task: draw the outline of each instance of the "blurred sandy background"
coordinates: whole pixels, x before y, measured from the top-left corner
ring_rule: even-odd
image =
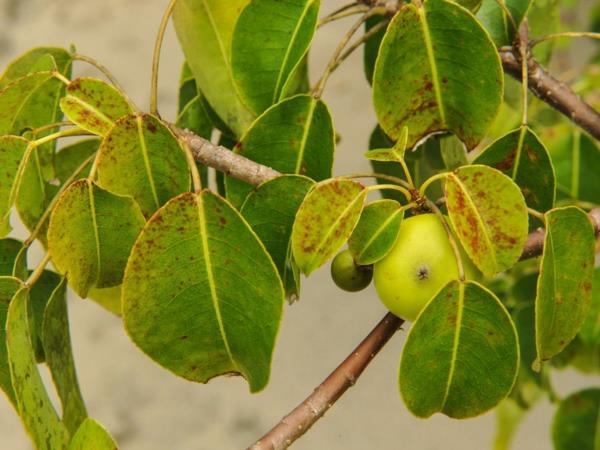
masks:
[[[372,288],[360,294],[344,294],[332,284],[326,267],[304,282],[302,300],[286,310],[275,354],[271,382],[264,392],[251,396],[241,378],[219,378],[206,385],[194,384],[175,377],[145,357],[127,338],[119,320],[93,303],[72,297],[70,304],[72,340],[80,381],[90,414],[106,426],[125,450],[210,449],[241,449],[252,443],[309,393],[351,350],[385,313]],[[76,45],[79,52],[95,57],[111,69],[137,104],[144,108],[148,107],[151,55],[155,34],[166,0],[0,0],[0,67],[25,50],[38,45]],[[397,367],[405,332],[399,332],[370,366],[356,385],[293,447],[300,450],[361,450],[365,449],[458,450],[478,450],[491,448],[495,418],[493,413],[465,421],[451,420],[439,415],[427,421],[416,419],[405,410],[397,390]],[[357,52],[329,81],[325,98],[332,109],[335,123],[342,140],[337,150],[336,173],[367,169],[363,155],[375,120],[370,104],[370,91],[362,73],[361,53]],[[177,82],[182,57],[173,30],[169,29],[164,45],[161,68],[159,105],[163,117],[174,118]],[[549,425],[553,411],[549,403],[543,402],[526,419],[516,439],[514,449],[550,449]],[[32,448],[18,419],[6,400],[0,402],[0,450],[22,450]],[[310,62],[313,81],[321,72],[350,19],[326,26],[318,32]],[[596,380],[567,371],[554,377],[559,394],[566,394],[579,387],[593,384]],[[79,75],[98,75],[89,67],[77,62],[74,72]],[[323,14],[346,2],[336,0],[323,0]]]

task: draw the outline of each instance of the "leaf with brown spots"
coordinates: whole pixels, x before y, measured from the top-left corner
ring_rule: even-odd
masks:
[[[292,232],[292,251],[294,258],[300,269],[304,274],[308,275],[331,258],[348,239],[359,220],[367,193],[365,187],[359,183],[349,179],[335,178],[318,183],[309,193],[304,200],[297,213]]]
[[[474,160],[472,164],[482,164],[494,167],[512,178],[522,191],[528,206],[534,209],[544,212],[554,207],[555,189],[555,177],[551,159],[546,148],[537,135],[527,125],[504,135],[484,149]]]
[[[13,387],[17,401],[19,414],[36,448],[42,450],[52,450],[65,448],[68,442],[68,432],[58,416],[48,396],[36,364],[31,337],[31,325],[28,313],[29,293],[26,288],[21,288],[15,295],[9,305],[6,323],[6,343]]]
[[[226,201],[207,189],[197,194],[185,193],[171,200],[156,212],[143,229],[129,257],[122,288],[122,310],[125,326],[131,338],[148,356],[173,373],[188,380],[204,383],[217,376],[230,373],[240,374],[246,378],[252,392],[261,391],[268,382],[273,351],[282,313],[284,293],[277,269],[262,243],[239,213]]]
[[[445,187],[446,202],[450,220],[456,233],[469,257],[484,274],[489,276],[512,267],[519,260],[528,232],[528,215],[524,198],[518,186],[507,176],[495,169],[481,165],[462,166],[447,176]]]
[[[489,36],[470,12],[455,3],[443,0],[423,2],[422,6],[407,2],[393,18],[381,43],[373,78],[373,101],[380,126],[391,138],[398,139],[404,126],[408,127],[408,149],[412,148],[425,137],[437,132],[452,131],[471,149],[479,143],[496,116],[502,100],[503,84],[503,72],[496,48]]]
[[[114,439],[106,429],[97,421],[91,418],[87,418],[81,425],[69,444],[68,450],[117,450],[118,448]]]
[[[268,109],[257,119],[235,147],[234,151],[252,160],[275,169],[283,173],[303,175],[318,181],[331,177],[335,145],[334,129],[329,109],[324,102],[309,95],[302,94],[284,100]],[[227,198],[236,208],[240,206],[252,189],[250,185],[227,176],[226,181]]]
[[[537,287],[536,306],[536,339],[537,359],[534,365],[539,368],[540,362],[548,360],[565,348],[577,334],[585,319],[590,307],[594,269],[595,239],[592,225],[585,212],[575,207],[556,208],[546,213],[546,234]]]
[[[100,146],[98,158],[98,184],[113,193],[132,196],[140,206],[145,216],[149,217],[162,205],[175,196],[189,190],[190,186],[190,176],[184,149],[168,127],[157,117],[147,114],[131,114],[121,118],[104,138]]]
[[[66,95],[60,100],[60,106],[66,117],[81,128],[101,136],[107,135],[117,119],[133,112],[132,108],[122,94],[113,86],[101,80],[87,77],[82,77],[71,81],[66,90]]]
[[[129,197],[124,197],[113,194],[101,188],[87,179],[82,179],[74,183],[62,193],[51,215],[48,234],[48,250],[58,271],[66,275],[70,285],[77,294],[85,298],[91,287],[110,287],[120,284],[128,257],[135,240],[145,221],[138,205]]]
[[[399,378],[400,391],[409,410],[418,417],[426,418],[437,412],[459,419],[476,416],[494,407],[509,394],[515,381],[519,365],[519,351],[515,327],[506,309],[494,294],[476,282],[451,281],[430,301],[414,323],[407,338],[401,359]]]

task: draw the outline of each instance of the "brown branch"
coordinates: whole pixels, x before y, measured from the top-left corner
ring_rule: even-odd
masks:
[[[354,385],[357,379],[369,363],[400,327],[403,321],[389,312],[369,334],[341,364],[301,403],[272,429],[248,449],[251,450],[278,450],[285,449],[306,432],[318,419],[322,417],[341,395],[349,388]]]
[[[600,141],[600,114],[587,103],[567,85],[561,82],[548,73],[535,59],[531,58],[527,62],[529,88],[537,97],[563,114]],[[522,79],[520,57],[515,49],[501,48],[499,52],[504,71],[518,80]]]

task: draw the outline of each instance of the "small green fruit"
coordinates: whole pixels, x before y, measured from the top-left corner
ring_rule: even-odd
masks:
[[[445,229],[438,216],[434,214],[421,214],[404,220],[394,247],[385,257],[374,265],[374,278],[376,290],[382,302],[392,313],[405,320],[414,321],[427,302],[436,295],[439,290],[452,280],[458,279],[458,269],[454,253]],[[478,272],[461,247],[461,253],[466,279],[478,278]]]
[[[350,250],[344,250],[337,255],[333,260],[331,266],[331,276],[336,285],[342,289],[351,292],[356,292],[365,289],[370,283],[373,277],[373,273],[372,266],[360,266],[356,264]]]

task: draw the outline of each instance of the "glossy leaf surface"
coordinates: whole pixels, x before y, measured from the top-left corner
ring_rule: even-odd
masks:
[[[299,283],[298,270],[292,257],[290,248],[293,223],[298,209],[307,193],[314,184],[309,178],[295,175],[283,175],[260,185],[248,196],[241,209],[241,213],[262,242],[273,259],[284,285],[288,298],[297,298],[299,294]]]
[[[397,140],[403,127],[408,126],[408,148],[412,148],[423,138],[435,132],[447,130],[454,132],[470,149],[477,145],[494,119],[502,100],[503,76],[499,58],[495,46],[487,34],[471,13],[456,4],[442,0],[429,0],[420,7],[410,4],[404,5],[392,20],[381,44],[373,78],[373,100],[380,126],[391,137]]]
[[[491,292],[474,282],[461,283],[453,280],[432,299],[421,313],[411,329],[403,351],[400,369],[400,389],[406,405],[413,414],[425,418],[439,412],[454,418],[464,418],[476,416],[492,408],[508,395],[514,383],[518,367],[519,355],[517,337],[510,317],[502,304]]]
[[[391,249],[396,241],[404,215],[404,211],[399,203],[394,200],[384,199],[368,204],[363,210],[361,214],[360,219],[348,242],[349,248],[357,264],[364,265],[372,264],[383,258]]]
[[[186,379],[204,383],[216,376],[231,373],[240,374],[246,378],[253,393],[263,389],[268,381],[272,354],[282,312],[284,293],[276,268],[264,247],[240,215],[223,199],[206,190],[198,194],[186,193],[171,200],[153,216],[143,230],[132,251],[124,278],[122,300],[125,326],[131,338],[147,355],[172,372]]]
[[[119,91],[111,85],[101,80],[87,77],[74,79],[67,87],[65,95],[60,102],[60,106],[66,117],[80,127],[93,133],[103,136],[109,132],[117,119],[133,112],[131,106]]]
[[[84,179],[74,183],[62,194],[51,215],[48,236],[48,248],[55,266],[60,272],[66,274],[70,285],[77,294],[84,298],[91,287],[108,287],[120,284],[129,253],[138,234],[144,224],[144,219],[139,208],[131,198],[118,196],[107,191]]]
[[[31,326],[28,316],[28,289],[22,288],[15,295],[10,304],[6,323],[7,337],[6,343],[9,357],[11,376],[21,418],[36,448],[42,450],[49,450],[62,449],[67,445],[68,433],[58,416],[49,398],[37,368],[30,335]]]
[[[594,234],[592,225],[584,211],[574,207],[566,207],[552,210],[546,214],[546,233],[537,290],[536,307],[536,345],[538,362],[547,360],[561,351],[575,337],[587,315],[590,306],[594,268]]]
[[[287,81],[307,51],[316,28],[320,3],[318,0],[291,0],[287,1],[271,0],[255,0],[250,2],[242,12],[237,22],[233,36],[231,61],[234,80],[239,87],[240,92],[251,109],[257,115],[282,99],[283,89]]]
[[[359,183],[348,179],[330,179],[317,184],[308,194],[301,205],[297,213],[292,232],[292,250],[294,258],[302,272],[308,275],[323,264],[335,254],[350,236],[359,219],[367,193],[365,187]]]
[[[231,49],[235,25],[241,12],[250,0],[230,0],[226,2],[219,0],[181,0],[176,3],[173,14],[173,19],[178,37],[186,59],[195,78],[198,87],[220,118],[239,136],[246,130],[254,118],[250,108],[244,101],[234,80],[231,63]]]
[[[521,189],[528,206],[539,211],[545,212],[554,206],[555,188],[555,177],[550,156],[544,145],[530,128],[522,127],[503,136],[494,142],[475,158],[472,164],[484,164],[496,168],[512,178]]]
[[[178,141],[171,131],[156,117],[149,115],[130,115],[119,119],[101,144],[98,162],[98,184],[115,194],[132,196],[140,206],[144,215],[148,217],[168,200],[179,194],[188,190],[190,186],[190,177],[185,154]]]
[[[283,173],[304,175],[318,181],[331,177],[335,144],[333,126],[329,110],[325,104],[309,95],[299,95],[280,102],[269,109],[256,120],[234,149],[238,153],[250,159],[273,168]],[[240,206],[253,187],[236,179],[226,178],[227,198],[236,206]]]
[[[445,191],[449,216],[454,229],[468,255],[478,268],[486,275],[492,275],[512,267],[520,257],[528,232],[528,216],[525,201],[519,188],[509,177],[494,169],[481,165],[463,166],[446,177]]]

